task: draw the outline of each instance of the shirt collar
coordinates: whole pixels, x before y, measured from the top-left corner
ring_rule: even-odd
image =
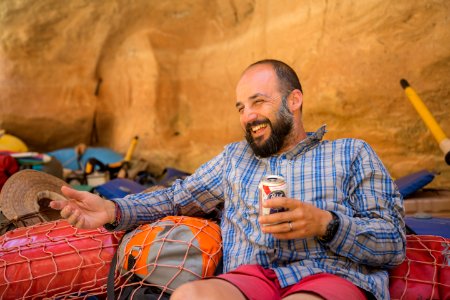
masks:
[[[288,159],[300,154],[301,154],[311,149],[317,145],[322,139],[324,135],[327,132],[326,127],[326,123],[319,128],[319,129],[314,132],[307,132],[307,137],[296,145],[295,147],[284,153]]]

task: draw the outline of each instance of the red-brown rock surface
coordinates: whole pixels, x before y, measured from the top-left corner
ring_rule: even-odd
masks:
[[[450,167],[443,162],[443,154],[409,102],[399,84],[400,78],[406,78],[426,103],[445,132],[450,135],[450,5],[446,0],[428,1],[396,1],[378,0],[362,1],[196,0],[148,1],[110,0],[106,1],[12,0],[0,2],[0,127],[21,138],[34,150],[45,151],[73,146],[81,142],[89,143],[95,122],[100,144],[124,153],[132,137],[139,134],[140,140],[134,155],[147,159],[155,169],[171,166],[191,171],[221,151],[224,144],[242,138],[234,102],[234,89],[241,72],[248,64],[263,58],[278,58],[292,65],[299,72],[304,88],[304,121],[307,130],[313,130],[327,122],[329,131],[327,138],[354,137],[365,139],[374,147],[394,177],[399,177],[424,168],[441,172],[432,185],[450,187]]]

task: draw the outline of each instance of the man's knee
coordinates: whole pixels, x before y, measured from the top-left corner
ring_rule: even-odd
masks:
[[[179,300],[200,299],[209,299],[211,298],[211,294],[207,294],[209,293],[209,288],[205,283],[204,281],[194,281],[186,283],[177,288],[173,293],[170,299],[173,300]]]
[[[245,298],[238,288],[233,285],[225,280],[217,279],[208,279],[206,280],[201,280],[189,282],[182,285],[175,290],[170,299],[173,300],[186,300],[197,299],[199,300],[204,299],[227,300],[229,299],[244,300]]]

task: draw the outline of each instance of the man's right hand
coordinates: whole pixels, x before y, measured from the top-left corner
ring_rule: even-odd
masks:
[[[95,229],[107,223],[111,223],[115,221],[115,205],[112,201],[104,199],[97,195],[87,192],[75,190],[65,186],[60,189],[68,200],[52,201],[50,203],[50,207],[57,210],[61,210],[60,215],[75,227],[86,229]]]

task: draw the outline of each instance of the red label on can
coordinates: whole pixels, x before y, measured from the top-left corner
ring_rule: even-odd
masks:
[[[274,175],[266,175],[262,180],[259,185],[260,215],[267,215],[279,212],[285,211],[285,208],[265,208],[262,206],[265,201],[272,198],[279,197],[286,197],[287,193],[287,186],[285,181],[282,176]]]

